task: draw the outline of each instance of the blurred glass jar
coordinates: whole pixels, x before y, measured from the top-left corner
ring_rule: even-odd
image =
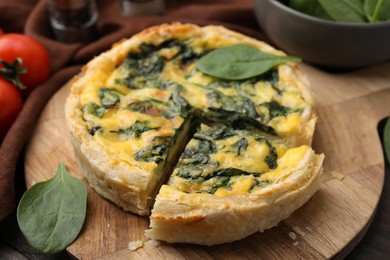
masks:
[[[55,38],[62,42],[69,43],[82,42],[86,43],[96,39],[97,35],[96,23],[98,19],[98,14],[95,2],[95,0],[48,0],[50,16],[50,22]]]
[[[128,16],[128,17],[132,16],[153,15],[159,15],[163,14],[165,8],[164,4],[164,0],[120,0],[121,12],[123,16]]]

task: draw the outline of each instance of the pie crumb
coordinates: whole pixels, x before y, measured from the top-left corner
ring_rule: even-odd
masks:
[[[293,246],[298,246],[299,242],[297,241],[293,243]]]
[[[342,180],[346,177],[342,174],[336,171],[332,171],[330,172],[332,176],[332,177],[337,179],[341,181]]]
[[[289,235],[291,239],[296,240],[297,236],[298,235],[294,232],[289,232]]]
[[[143,246],[143,241],[139,240],[135,241],[129,242],[128,247],[131,251],[134,251]]]

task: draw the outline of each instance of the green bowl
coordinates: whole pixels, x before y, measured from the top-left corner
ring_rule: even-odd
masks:
[[[254,0],[255,12],[258,21],[262,29],[277,47],[292,55],[300,57],[303,61],[317,65],[333,68],[355,68],[368,66],[384,62],[390,58],[390,21],[368,24],[364,24],[328,21],[304,14],[293,9],[276,0]]]

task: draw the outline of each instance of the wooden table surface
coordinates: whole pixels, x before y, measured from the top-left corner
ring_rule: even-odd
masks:
[[[354,107],[359,107],[359,97],[363,96],[367,93],[376,93],[369,96],[369,104],[375,104],[377,101],[382,103],[381,107],[386,107],[386,111],[379,110],[381,116],[389,115],[390,109],[387,109],[387,95],[381,95],[382,92],[387,93],[390,89],[390,62],[362,70],[354,72],[330,74],[325,78],[325,82],[321,82],[322,87],[317,89],[316,93],[317,98],[322,96],[326,92],[332,92],[332,100],[319,100],[319,103],[324,106],[337,103],[337,99],[345,100],[347,94],[351,101]],[[389,166],[386,164],[386,174],[382,197],[377,208],[377,212],[365,236],[364,232],[357,234],[360,236],[352,239],[358,241],[363,237],[363,239],[347,257],[350,259],[381,259],[390,257],[390,193]],[[12,215],[7,221],[2,224],[1,229],[0,259],[67,259],[70,257],[65,253],[53,256],[44,256],[33,251],[26,244],[17,227],[15,215]],[[336,85],[344,79],[349,80],[356,80],[361,84],[357,84],[354,95],[344,91]],[[23,163],[25,158],[20,158],[20,162],[18,166],[18,175],[17,179],[19,194],[22,194],[24,190],[23,180],[24,170]],[[324,73],[309,66],[303,66],[304,72],[315,78]],[[380,151],[375,151],[374,154],[366,154],[369,158],[373,157],[377,163],[383,160]],[[323,109],[322,127],[326,127],[326,123],[329,118],[323,118],[330,115]],[[321,146],[321,142],[325,142],[323,136],[318,136],[313,145]],[[361,141],[368,146],[372,137],[373,141],[378,136],[370,136]],[[336,259],[344,256],[345,250],[342,255],[335,255]],[[349,124],[354,127],[360,127],[351,122]],[[361,114],[361,119],[370,114]],[[383,125],[379,124],[379,131]],[[351,149],[351,153],[357,152]],[[362,164],[358,160],[357,165]],[[366,153],[362,151],[360,155]],[[328,160],[332,160],[331,156]]]

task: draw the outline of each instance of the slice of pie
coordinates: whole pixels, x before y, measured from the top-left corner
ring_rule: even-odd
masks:
[[[183,241],[209,244],[230,241],[269,227],[284,218],[311,196],[317,188],[322,157],[315,155],[309,146],[312,139],[316,117],[313,107],[313,98],[306,79],[300,73],[295,62],[287,62],[274,66],[263,74],[239,80],[229,80],[211,76],[200,71],[195,64],[208,53],[221,48],[238,44],[245,44],[269,54],[284,56],[283,52],[276,50],[265,43],[219,26],[209,26],[201,27],[190,24],[172,23],[149,28],[134,36],[116,43],[112,48],[91,60],[70,84],[70,91],[65,106],[66,121],[71,134],[75,153],[86,179],[97,192],[125,210],[142,215],[147,215],[161,186],[176,169],[168,184],[161,187],[152,218],[152,230],[147,232],[151,237],[171,241]],[[203,228],[209,222],[208,213],[216,219],[225,215],[235,226],[242,216],[242,230],[234,237],[214,238],[220,230],[216,223],[215,232],[211,229],[210,238],[200,239],[196,234],[205,235]],[[182,233],[189,237],[186,241],[178,234],[169,239],[169,234],[174,228],[190,223],[192,219],[199,219],[199,226],[190,224]],[[212,149],[207,153],[187,154],[199,144],[204,149]],[[185,147],[201,123],[209,125],[196,134],[185,151]],[[252,216],[264,217],[261,223],[248,221]],[[230,207],[232,211],[217,210],[221,207]],[[188,233],[191,229],[194,235],[191,239]],[[200,136],[211,138],[206,142]],[[280,206],[288,202],[286,209]],[[232,207],[239,202],[241,207]],[[214,137],[226,134],[224,138]],[[175,166],[181,154],[180,163]],[[202,172],[197,171],[201,164]],[[226,147],[221,149],[222,142]]]
[[[152,211],[150,229],[145,232],[149,238],[171,242],[178,242],[211,245],[229,242],[238,240],[256,232],[265,230],[274,226],[306,202],[319,189],[323,155],[316,155],[312,149],[306,145],[290,148],[283,144],[272,141],[262,136],[243,130],[234,130],[228,127],[209,127],[202,125],[201,129],[194,136],[185,149],[167,185],[162,185]]]
[[[99,193],[125,210],[143,215],[148,214],[156,192],[164,180],[164,176],[170,172],[180,152],[184,146],[194,123],[193,116],[188,106],[181,106],[179,93],[181,87],[173,82],[163,79],[160,75],[164,67],[164,62],[163,58],[148,50],[146,45],[137,46],[136,50],[120,51],[121,45],[92,60],[85,68],[82,75],[73,81],[66,103],[66,114],[67,122],[73,136],[72,140],[79,163],[90,185]]]

